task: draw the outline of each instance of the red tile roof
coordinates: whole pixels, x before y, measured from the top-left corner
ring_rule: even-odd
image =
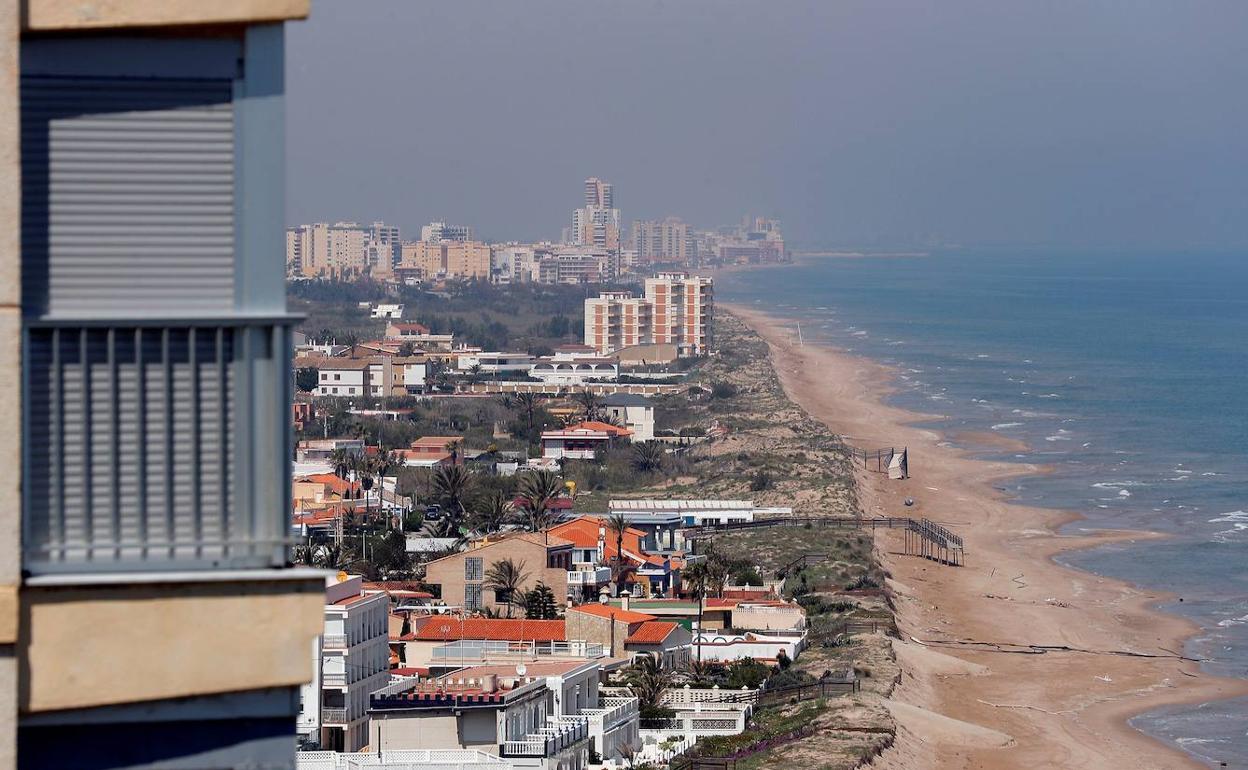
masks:
[[[610,618],[629,623],[642,623],[656,620],[655,616],[600,604],[584,604],[575,607],[569,608],[567,612],[582,612],[604,618]]]
[[[360,489],[359,482],[349,482],[332,473],[318,473],[296,478],[295,481],[303,481],[322,484],[327,487],[333,492],[341,496],[349,491],[353,494],[358,493]]]
[[[576,424],[567,426],[564,431],[588,430],[604,432],[616,436],[628,436],[633,434],[631,430],[607,423],[599,421],[584,421]]]
[[[510,641],[566,641],[566,629],[564,620],[546,620],[467,618],[462,620],[456,617],[444,616],[429,617],[410,633],[400,638],[405,641],[453,641],[463,639],[477,640],[490,639]]]
[[[643,623],[625,640],[625,644],[661,644],[674,631],[678,624],[670,621],[648,621]]]
[[[604,558],[611,559],[616,556],[616,533],[607,524],[605,519],[589,516],[583,516],[550,528],[549,532],[572,542],[575,547],[584,548],[597,548],[600,528],[604,529]],[[628,527],[624,531],[623,545],[626,552],[631,551],[636,553],[641,551],[640,539],[646,535],[643,531]]]

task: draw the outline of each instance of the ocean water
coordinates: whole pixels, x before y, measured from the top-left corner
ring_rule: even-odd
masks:
[[[1182,596],[1163,608],[1191,618],[1203,629],[1186,647],[1211,673],[1248,677],[1248,254],[1006,254],[983,252],[893,258],[815,259],[790,267],[730,274],[717,278],[716,297],[794,320],[807,342],[826,342],[895,366],[899,372],[896,405],[947,417],[932,425],[947,432],[990,431],[1025,442],[1030,449],[1002,458],[1050,465],[1055,473],[1007,480],[1002,487],[1022,503],[1077,511],[1086,517],[1068,528],[1148,529],[1172,534],[1169,539],[1095,549],[1062,556],[1063,563]],[[1134,726],[1175,744],[1211,766],[1248,766],[1248,699],[1160,710],[1133,719]]]

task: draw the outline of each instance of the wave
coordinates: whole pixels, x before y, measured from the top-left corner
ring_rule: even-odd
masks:
[[[1208,523],[1227,523],[1248,522],[1248,512],[1242,510],[1238,510],[1222,514],[1215,518],[1208,520]]]
[[[1112,489],[1142,486],[1148,485],[1144,482],[1128,480],[1129,481],[1117,481],[1099,482],[1092,484],[1092,488],[1105,489]]]
[[[1018,422],[1008,422],[1004,423],[999,423],[991,425],[991,430],[1000,430],[1008,428],[1019,427],[1024,425],[1024,423]]]
[[[1219,627],[1227,628],[1234,626],[1248,624],[1248,615],[1237,618],[1230,618],[1222,620],[1216,624]]]

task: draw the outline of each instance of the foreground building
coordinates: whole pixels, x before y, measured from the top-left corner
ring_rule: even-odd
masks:
[[[311,648],[321,631],[324,583],[319,573],[288,568],[292,318],[286,313],[283,254],[283,19],[305,16],[308,3],[297,0],[203,3],[182,1],[81,4],[32,0],[0,6],[0,224],[4,298],[0,372],[11,397],[1,411],[4,467],[21,470],[21,500],[0,516],[0,767],[219,768],[293,766],[299,687],[313,678]]]

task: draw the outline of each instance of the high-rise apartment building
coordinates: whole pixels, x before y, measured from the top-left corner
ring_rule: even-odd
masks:
[[[435,243],[446,241],[472,241],[473,235],[471,227],[460,225],[450,225],[444,222],[433,222],[422,227],[420,241]]]
[[[424,278],[442,277],[467,280],[472,279],[488,280],[490,276],[491,260],[491,250],[488,244],[472,241],[441,241],[437,242],[417,241],[402,244],[400,266],[419,269]]]
[[[0,257],[5,273],[0,372],[9,395],[0,411],[3,466],[15,472],[13,501],[0,514],[0,766],[25,768],[217,768],[292,767],[299,686],[313,678],[309,651],[322,627],[324,581],[320,573],[288,568],[292,323],[286,311],[281,222],[284,209],[284,19],[306,15],[307,0],[252,0],[242,3],[141,2],[82,4],[31,0],[0,6],[0,215]]]
[[[572,219],[571,238],[572,245],[589,246],[616,250],[620,249],[620,214],[618,209],[614,207],[613,186],[596,178],[590,178],[585,181],[585,206],[574,210]]]
[[[386,246],[390,249],[392,261],[398,244],[399,228],[377,223],[368,228],[353,222],[338,222],[334,224],[318,223],[288,228],[286,238],[287,273],[293,272],[294,265],[298,264],[298,274],[308,277],[354,277],[376,270],[389,271],[384,262]]]
[[[684,265],[696,261],[696,250],[688,225],[678,218],[667,218],[659,221],[637,221],[633,223],[631,238],[638,262],[642,264],[661,262],[675,263]]]
[[[631,292],[603,292],[598,297],[585,299],[584,343],[595,348],[599,354],[606,355],[627,347],[650,344],[670,344],[676,346],[679,356],[702,355],[709,351],[711,343],[710,326],[713,315],[713,283],[711,278],[674,273],[661,273],[645,281],[644,297],[634,297]]]

